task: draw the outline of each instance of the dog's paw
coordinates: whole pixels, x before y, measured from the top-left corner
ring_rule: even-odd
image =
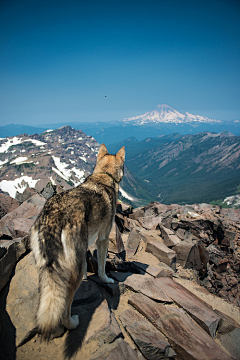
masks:
[[[71,329],[75,329],[79,324],[79,317],[78,315],[74,315],[70,317],[69,328],[68,326],[69,331]]]
[[[106,275],[99,277],[102,283],[110,283],[108,284],[114,283],[114,280],[111,278],[110,278]]]
[[[87,280],[87,274],[84,274],[82,280]]]

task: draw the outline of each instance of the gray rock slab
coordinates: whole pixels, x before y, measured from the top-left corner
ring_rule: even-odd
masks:
[[[86,280],[83,280],[81,284],[74,295],[72,307],[77,306],[82,304],[86,304],[94,301],[97,299],[101,298],[103,296],[98,286],[95,282]]]
[[[161,242],[154,239],[149,239],[146,246],[146,252],[149,252],[159,259],[159,261],[166,263],[167,265],[172,267],[175,271],[176,267],[176,259],[177,259],[175,251],[174,251],[163,244]]]
[[[181,243],[181,239],[176,235],[175,234],[172,230],[167,228],[161,224],[159,224],[159,227],[161,231],[161,236],[163,240],[165,245],[168,246],[174,246],[180,243]]]
[[[136,351],[135,351],[131,348],[129,344],[122,339],[118,339],[114,341],[114,343],[101,346],[101,348],[89,359],[92,360],[139,360],[139,358]]]
[[[168,296],[164,290],[159,284],[154,277],[148,275],[132,274],[131,276],[127,277],[127,278],[124,283],[126,287],[128,287],[133,290],[141,293],[155,300],[163,302],[172,302],[172,299]]]
[[[119,285],[116,283],[109,284],[107,283],[102,283],[98,276],[94,274],[95,275],[92,275],[88,276],[88,280],[94,281],[102,287],[112,295],[115,296],[119,294]]]
[[[8,241],[1,245],[0,246],[1,253],[2,255],[0,259],[0,290],[6,285],[11,275],[13,269],[19,258],[27,251],[24,243],[22,239],[23,238],[19,239],[16,239]]]
[[[128,302],[151,322],[158,329],[166,336],[177,355],[177,358],[187,360],[232,360],[232,357],[227,354],[211,337],[207,332],[206,332],[182,309],[171,306],[164,305],[156,302],[141,294],[136,293],[129,298]]]
[[[93,314],[90,322],[88,326],[86,334],[84,338],[84,343],[87,343],[93,340],[100,340],[106,343],[112,342],[117,337],[122,333],[114,315],[110,310],[106,299],[104,299],[95,310]]]
[[[128,258],[132,258],[135,254],[139,245],[141,238],[141,237],[138,231],[134,229],[132,229],[128,238],[126,245],[126,253]]]
[[[238,328],[237,328],[232,331],[228,333],[224,334],[220,334],[218,338],[221,344],[231,355],[234,359],[240,359],[240,329]]]
[[[27,333],[29,331],[33,329],[36,325],[35,321],[35,317],[37,312],[39,297],[38,288],[38,276],[34,258],[31,252],[21,260],[18,263],[15,270],[15,274],[12,279],[10,285],[6,303],[6,309],[13,324],[16,329],[16,343],[19,343]]]
[[[136,311],[132,309],[128,309],[120,315],[120,319],[124,327],[147,360],[155,360],[159,359],[168,358],[170,347],[170,345],[168,341],[160,331],[155,328],[152,324]]]
[[[172,268],[168,267],[165,263],[164,265],[166,265],[166,268],[165,268],[161,266],[157,267],[147,264],[141,262],[133,261],[133,262],[137,267],[145,272],[150,275],[157,278],[159,277],[166,276],[172,277],[174,272]]]
[[[159,285],[166,293],[169,297],[173,299],[175,303],[176,303],[181,307],[185,309],[194,319],[197,322],[202,326],[204,330],[208,332],[212,337],[215,337],[216,331],[219,323],[221,319],[213,310],[211,306],[206,303],[181,285],[172,279],[166,277],[164,278],[160,278],[156,279]]]
[[[155,229],[162,220],[162,216],[160,215],[156,216],[146,217],[140,217],[138,218],[138,222],[139,222],[141,226],[148,230]]]
[[[14,210],[3,217],[0,221],[0,236],[6,235],[10,236],[14,238],[22,236],[29,234],[30,229],[34,222],[37,216],[41,211],[46,201],[44,198],[37,194],[35,194],[29,199],[23,203],[18,207]]]

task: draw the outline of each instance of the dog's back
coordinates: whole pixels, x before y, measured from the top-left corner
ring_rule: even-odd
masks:
[[[99,150],[97,161],[93,174],[86,179],[84,183],[76,188],[54,196],[47,201],[31,230],[31,245],[39,274],[40,302],[37,317],[37,331],[45,337],[49,337],[53,333],[57,333],[63,325],[70,329],[77,326],[78,320],[70,316],[70,310],[73,297],[81,282],[85,269],[85,263],[87,247],[97,238],[99,258],[99,276],[103,281],[110,282],[105,273],[105,261],[108,242],[108,236],[111,229],[115,214],[119,185],[123,175],[123,168],[125,152],[124,147],[115,155],[109,155],[105,146],[102,144]]]

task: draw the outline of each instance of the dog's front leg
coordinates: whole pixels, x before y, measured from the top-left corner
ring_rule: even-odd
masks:
[[[97,248],[98,266],[98,275],[100,279],[103,283],[114,283],[114,280],[108,277],[105,272],[106,259],[108,248],[109,240],[108,236],[107,238],[97,240]]]

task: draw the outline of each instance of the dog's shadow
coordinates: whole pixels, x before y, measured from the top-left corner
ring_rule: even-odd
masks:
[[[102,286],[93,282],[93,281],[89,279],[83,282],[80,287],[77,291],[75,297],[78,298],[80,294],[80,299],[76,299],[73,301],[71,314],[73,315],[77,314],[79,317],[79,324],[77,328],[73,330],[68,331],[65,338],[64,347],[64,355],[66,359],[70,359],[75,356],[84,344],[86,335],[94,313],[106,298],[110,309],[116,309],[118,305],[120,297],[120,288],[117,282],[115,284],[115,290],[114,295],[110,295]],[[97,290],[88,297],[81,298],[81,291],[83,294],[86,288],[93,286]]]

